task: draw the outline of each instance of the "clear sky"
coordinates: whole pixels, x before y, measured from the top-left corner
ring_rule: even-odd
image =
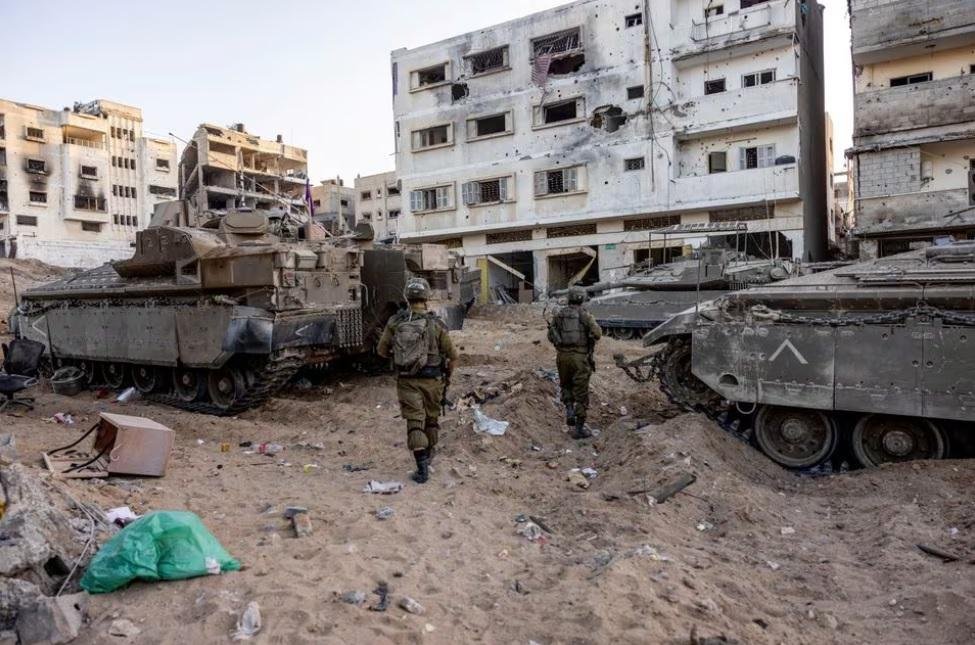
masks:
[[[268,138],[281,133],[287,142],[309,149],[310,175],[316,180],[340,175],[350,186],[355,175],[394,169],[389,51],[402,47],[414,47],[565,3],[561,0],[492,0],[482,3],[463,0],[220,0],[101,0],[92,3],[73,0],[0,0],[0,17],[6,54],[0,63],[0,98],[57,108],[100,97],[142,107],[146,133],[166,138],[170,132],[186,140],[202,121],[224,125],[242,121],[250,132]],[[843,167],[843,150],[850,145],[852,126],[852,88],[846,0],[820,0],[826,7],[826,101],[836,127],[834,142],[836,168]]]

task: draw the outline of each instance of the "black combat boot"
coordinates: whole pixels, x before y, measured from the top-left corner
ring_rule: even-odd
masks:
[[[576,417],[576,421],[573,436],[574,439],[584,439],[589,438],[593,435],[585,424],[585,417]]]
[[[429,459],[427,455],[427,449],[419,450],[413,452],[417,466],[417,470],[411,475],[411,479],[417,483],[421,484],[426,483],[429,479]]]
[[[576,418],[574,410],[571,406],[567,406],[566,411],[566,426],[573,427],[576,423]]]

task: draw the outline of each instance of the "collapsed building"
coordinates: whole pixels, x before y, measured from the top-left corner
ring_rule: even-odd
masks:
[[[244,208],[266,210],[284,209],[298,213],[307,213],[306,188],[308,183],[307,166],[307,150],[283,143],[281,134],[272,141],[250,134],[240,122],[227,128],[205,123],[200,125],[184,149],[179,166],[180,198],[192,212],[227,211]]]
[[[176,197],[177,192],[175,143],[143,135],[141,109],[101,99],[58,110],[0,99],[0,257],[34,258],[61,267],[89,267],[130,256],[136,232],[149,224],[156,203]]]
[[[583,0],[422,47],[391,52],[397,176],[404,196],[398,234],[403,241],[440,241],[479,261],[493,286],[534,289],[535,296],[579,280],[583,285],[620,276],[632,262],[662,258],[704,241],[693,233],[650,241],[647,231],[676,224],[747,222],[753,254],[820,260],[826,253],[828,234],[827,140],[822,81],[822,7],[808,0],[687,0],[641,4],[620,0]]]
[[[867,259],[895,254],[949,235],[962,240],[975,238],[975,11],[971,0],[850,0],[855,96],[853,147],[848,152],[852,174],[856,228],[861,257]]]

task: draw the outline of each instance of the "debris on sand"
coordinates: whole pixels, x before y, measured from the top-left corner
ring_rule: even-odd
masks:
[[[236,630],[232,637],[234,641],[248,640],[258,633],[262,627],[262,617],[259,604],[255,601],[251,601],[247,605],[238,620]]]
[[[396,481],[391,481],[383,482],[375,480],[372,480],[361,490],[366,493],[379,494],[386,495],[400,493],[403,489],[403,483]]]

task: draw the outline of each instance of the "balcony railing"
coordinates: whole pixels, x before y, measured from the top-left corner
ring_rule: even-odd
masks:
[[[930,127],[935,127],[975,121],[975,76],[960,76],[904,86],[888,88],[855,95],[856,128],[854,135],[860,137]]]
[[[85,210],[102,212],[106,212],[106,200],[103,198],[79,195],[74,195],[74,208],[78,210]]]
[[[96,141],[76,138],[74,137],[65,137],[64,140],[67,144],[97,149],[105,149],[105,144],[101,141]]]
[[[703,208],[722,204],[730,204],[797,197],[799,193],[798,174],[794,162],[793,164],[684,177],[675,180],[676,188],[672,200],[674,204],[686,207],[698,205]]]
[[[946,48],[956,42],[960,47],[970,43],[975,30],[975,11],[970,0],[897,0],[878,6],[876,2],[854,0],[851,4],[851,22],[854,61],[859,64],[868,64],[890,57],[883,51],[905,46],[928,44],[943,40]]]
[[[675,109],[676,118],[672,115],[668,119],[674,124],[678,136],[686,138],[716,130],[733,127],[744,127],[782,120],[798,114],[798,79],[788,78],[767,84],[695,97],[679,105],[679,112]]]
[[[794,5],[790,0],[773,0],[765,4],[716,17],[709,18],[705,21],[693,21],[689,26],[675,27],[675,42],[681,43],[672,50],[673,58],[678,61],[701,54],[754,43],[769,37],[790,32],[795,29],[796,17]]]

